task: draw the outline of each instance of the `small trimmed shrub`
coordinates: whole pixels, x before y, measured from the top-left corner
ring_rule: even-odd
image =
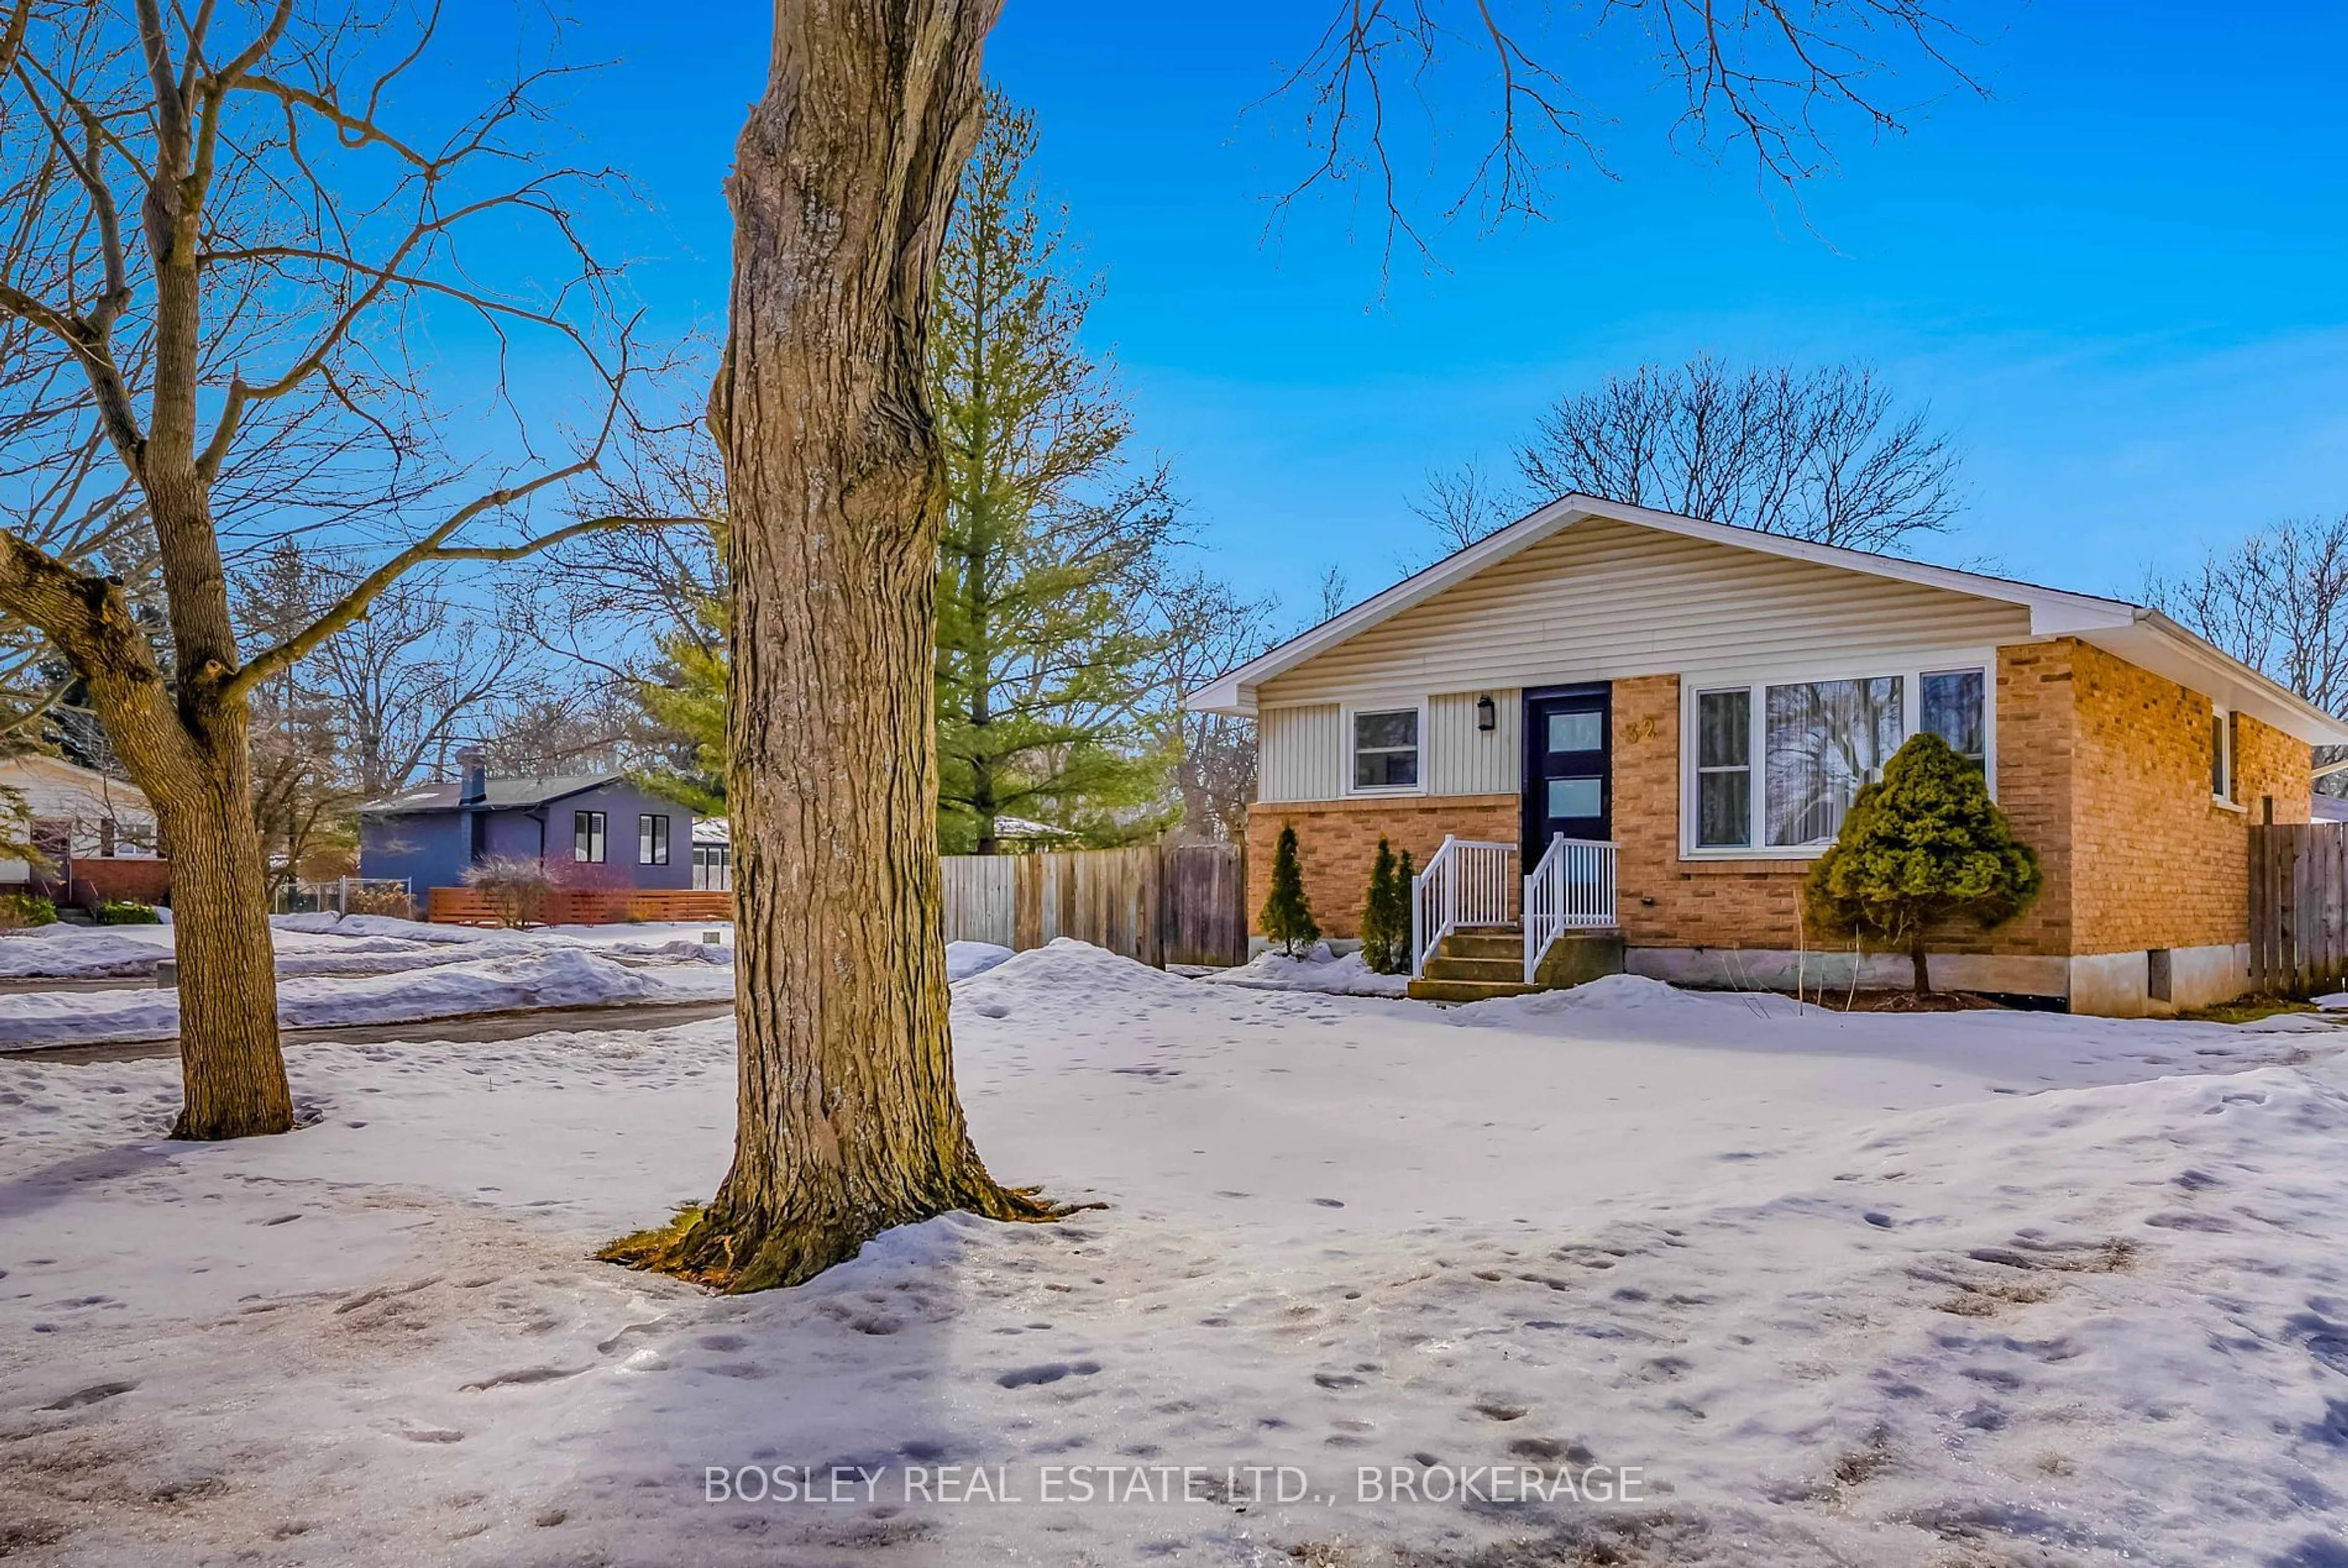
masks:
[[[57,915],[53,900],[44,896],[25,893],[0,897],[0,930],[15,929],[55,923]]]
[[[1296,834],[1292,824],[1284,824],[1276,845],[1269,894],[1259,916],[1259,923],[1267,938],[1285,955],[1295,958],[1310,952],[1322,937],[1302,881]]]
[[[1381,835],[1375,856],[1360,930],[1364,961],[1374,972],[1397,975],[1409,968],[1410,907],[1408,880],[1398,866],[1388,839]]]
[[[141,925],[160,924],[160,917],[153,907],[135,900],[120,899],[101,902],[93,913],[96,923],[101,925]]]
[[[1931,924],[1952,917],[1968,917],[1987,930],[2026,910],[2044,883],[2036,854],[2014,837],[2009,820],[1991,798],[1981,770],[1955,753],[1940,736],[1926,733],[1911,736],[1885,766],[1883,778],[1860,789],[1832,846],[1814,864],[1804,885],[1804,897],[1809,918],[1829,933],[1860,938],[1911,955],[1916,994],[1931,993],[1925,937]]]

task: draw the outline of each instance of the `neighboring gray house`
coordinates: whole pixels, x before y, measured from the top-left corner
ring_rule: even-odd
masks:
[[[461,886],[467,868],[492,856],[541,860],[583,886],[683,890],[695,886],[695,818],[689,808],[644,790],[622,775],[602,774],[491,780],[479,761],[466,760],[460,782],[425,784],[359,806],[361,876],[405,879],[418,898],[431,887]]]

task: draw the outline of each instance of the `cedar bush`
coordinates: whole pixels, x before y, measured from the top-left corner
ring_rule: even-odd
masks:
[[[1408,874],[1399,866],[1387,837],[1380,836],[1361,923],[1361,943],[1365,961],[1373,971],[1383,974],[1403,973],[1409,966],[1410,898]]]
[[[1268,939],[1285,955],[1293,958],[1309,953],[1321,936],[1303,886],[1298,859],[1297,837],[1292,824],[1284,824],[1276,845],[1268,897],[1259,914],[1259,923]]]
[[[0,896],[0,931],[54,924],[57,917],[54,901],[46,897],[28,892]]]
[[[2035,851],[2014,837],[2009,820],[1990,797],[1982,773],[1928,732],[1911,736],[1886,765],[1882,779],[1860,789],[1835,842],[1810,869],[1803,890],[1808,917],[1825,930],[1910,952],[1917,994],[1930,994],[1925,932],[1936,921],[1966,917],[1987,930],[2026,910],[2041,890],[2043,879]]]
[[[142,925],[161,923],[153,906],[135,900],[119,899],[102,902],[94,911],[95,923],[100,925]]]

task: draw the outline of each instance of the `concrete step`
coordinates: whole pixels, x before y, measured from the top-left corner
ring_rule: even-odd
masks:
[[[1519,981],[1445,979],[1425,978],[1410,980],[1406,995],[1415,999],[1457,1003],[1465,1003],[1529,994],[1542,988],[1526,985]]]
[[[1424,964],[1425,978],[1441,980],[1495,982],[1520,982],[1524,977],[1521,950],[1506,957],[1493,958],[1455,956],[1447,948],[1441,948]]]
[[[1442,957],[1475,959],[1497,959],[1514,957],[1521,967],[1524,938],[1519,930],[1479,928],[1454,932],[1445,937],[1437,946],[1437,951]]]

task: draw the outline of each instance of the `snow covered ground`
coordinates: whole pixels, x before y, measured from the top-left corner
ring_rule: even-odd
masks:
[[[1060,944],[956,984],[957,1061],[977,1141],[999,1176],[1109,1206],[1045,1227],[950,1218],[892,1234],[808,1288],[732,1299],[587,1262],[593,1245],[712,1189],[729,1159],[734,1054],[724,1020],[647,1035],[558,1034],[493,1045],[296,1048],[291,1066],[314,1124],[286,1138],[217,1147],[160,1142],[178,1093],[172,1063],[0,1063],[0,1547],[26,1563],[725,1563],[1756,1564],[2003,1568],[2158,1563],[2337,1568],[2348,1554],[2348,1080],[2339,1034],[2322,1021],[2252,1030],[2008,1014],[1838,1015],[1623,981],[1469,1009],[1200,984]]]
[[[328,914],[273,917],[281,1023],[289,1028],[411,1021],[532,1008],[725,1000],[733,995],[731,927],[654,923],[505,931]],[[0,994],[0,1052],[46,1046],[168,1038],[178,1030],[178,997],[170,989],[34,990]],[[0,976],[88,979],[144,977],[173,951],[171,926],[88,927],[56,925],[0,938]],[[713,945],[701,939],[712,928],[726,938]]]
[[[1201,976],[1211,982],[1258,989],[1368,996],[1401,997],[1409,983],[1407,975],[1384,975],[1372,970],[1358,950],[1335,957],[1326,943],[1319,943],[1304,957],[1292,958],[1270,949],[1256,956],[1246,964]]]

